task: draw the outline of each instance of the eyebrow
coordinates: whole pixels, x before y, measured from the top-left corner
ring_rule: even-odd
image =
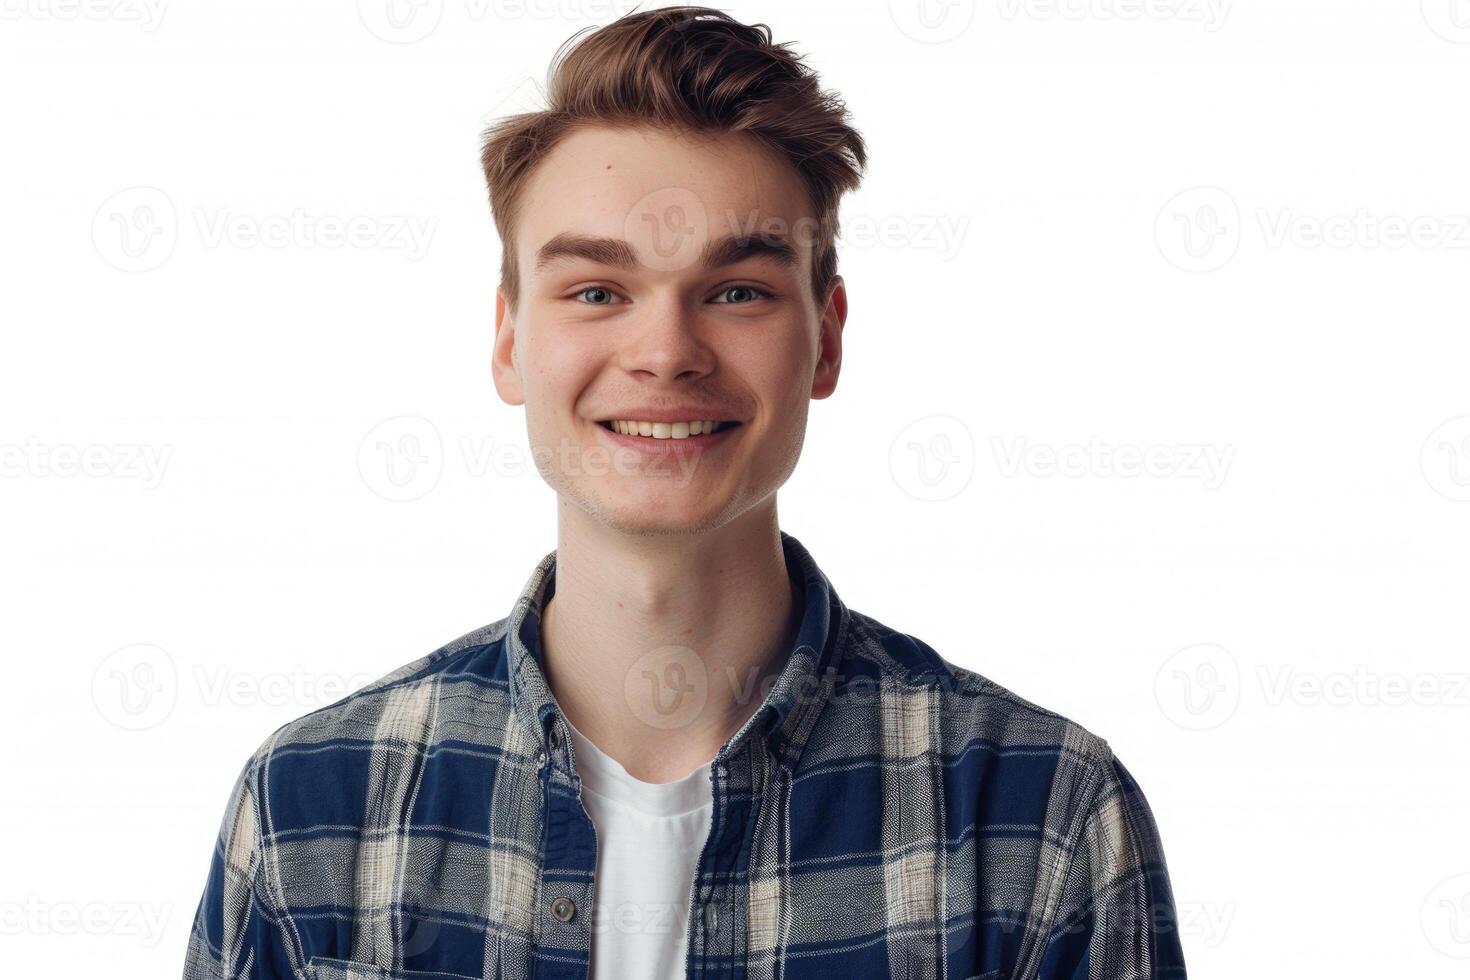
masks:
[[[535,267],[538,271],[558,260],[579,258],[632,271],[638,264],[633,246],[621,239],[563,233],[548,240],[537,252]],[[751,257],[770,257],[783,266],[794,268],[800,263],[795,250],[784,238],[768,235],[731,235],[705,243],[698,261],[707,270],[733,265]]]

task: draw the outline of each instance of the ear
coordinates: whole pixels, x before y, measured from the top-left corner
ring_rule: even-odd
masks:
[[[492,349],[492,377],[497,392],[503,401],[511,405],[524,405],[524,393],[516,350],[516,329],[515,318],[503,287],[496,291],[495,334]]]
[[[829,397],[835,390],[841,366],[842,344],[842,331],[847,315],[847,300],[844,281],[841,276],[835,276],[829,290],[822,312],[818,338],[819,348],[811,395],[814,400]]]

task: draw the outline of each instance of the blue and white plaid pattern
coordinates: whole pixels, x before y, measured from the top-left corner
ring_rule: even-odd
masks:
[[[945,660],[929,646],[844,606],[804,546],[782,531],[788,571],[804,588],[804,612],[791,655],[761,706],[717,754],[712,769],[714,804],[708,843],[699,859],[686,920],[689,978],[763,980],[898,978],[905,980],[1174,980],[1185,977],[1173,900],[1154,820],[1139,788],[1102,739]],[[539,664],[540,613],[555,587],[555,551],[539,563],[510,614],[273,733],[244,765],[226,811],[186,954],[185,979],[320,980],[552,980],[587,977],[593,946],[592,910],[595,832],[581,805],[566,726]]]

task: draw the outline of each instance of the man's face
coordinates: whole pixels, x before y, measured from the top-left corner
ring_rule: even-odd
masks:
[[[840,279],[825,297],[813,297],[812,260],[817,228],[805,188],[791,166],[747,137],[675,135],[648,129],[585,127],[572,132],[538,164],[525,190],[516,242],[521,273],[520,301],[513,315],[502,292],[498,297],[493,369],[497,391],[508,404],[525,404],[529,434],[538,469],[557,492],[603,524],[640,534],[718,528],[770,498],[792,473],[800,454],[810,399],[830,396],[837,382],[846,299]],[[724,426],[695,435],[683,422],[724,422]],[[625,435],[604,425],[618,420],[646,423]]]

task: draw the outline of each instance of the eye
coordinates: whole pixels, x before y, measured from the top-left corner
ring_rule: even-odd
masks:
[[[588,296],[594,297],[588,301],[585,305],[610,305],[615,295],[611,290],[601,286],[587,287],[573,294],[573,299]]]
[[[716,300],[723,305],[744,305],[756,298],[773,298],[773,294],[765,290],[749,285],[734,285],[723,288],[717,296],[728,296],[733,293],[741,295],[748,298],[724,301]]]

